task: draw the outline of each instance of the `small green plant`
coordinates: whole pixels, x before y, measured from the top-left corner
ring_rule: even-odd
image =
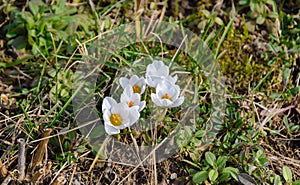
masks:
[[[201,16],[202,14],[204,15],[202,19],[204,19],[198,24],[198,28],[201,28],[199,29],[204,30],[205,27],[210,24],[215,23],[221,26],[225,25],[224,24],[223,20],[219,17],[218,17],[216,13],[208,11],[208,10],[205,9],[201,11]]]
[[[193,176],[193,182],[198,184],[203,182],[207,180],[209,180],[210,183],[214,184],[218,184],[222,182],[225,182],[233,178],[237,180],[237,176],[239,172],[240,171],[236,168],[232,167],[226,167],[226,164],[229,158],[226,156],[220,156],[216,158],[215,154],[211,152],[206,152],[205,154],[205,158],[204,163],[205,165],[202,171],[200,171],[196,172]]]
[[[79,12],[77,8],[69,8],[63,0],[56,0],[53,6],[49,6],[42,1],[38,0],[28,2],[29,10],[23,10],[15,9],[11,11],[11,18],[12,22],[6,26],[7,32],[6,36],[10,39],[8,44],[19,50],[23,50],[26,49],[31,50],[34,55],[40,55],[41,52],[47,57],[59,53],[68,54],[72,53],[77,44],[74,40],[88,37],[94,34],[89,30],[93,22],[84,14]]]
[[[56,69],[52,68],[48,73],[51,78],[51,79],[55,79],[52,81],[52,86],[49,93],[51,99],[54,101],[60,100],[61,101],[67,101],[71,96],[72,91],[77,82],[80,78],[80,76],[78,73],[74,73],[71,69],[56,71]]]
[[[272,0],[240,0],[239,3],[239,5],[246,7],[250,7],[250,11],[251,10],[248,15],[253,19],[255,19],[256,23],[260,25],[264,23],[266,20],[267,19],[274,19],[278,18],[277,7],[276,2]]]

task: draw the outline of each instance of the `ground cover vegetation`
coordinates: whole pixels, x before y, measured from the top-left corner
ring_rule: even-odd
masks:
[[[300,184],[300,62],[300,0],[232,0],[194,1],[176,0],[172,1],[142,0],[128,1],[104,0],[98,1],[64,0],[44,0],[20,1],[0,0],[0,183],[5,184],[177,184]],[[199,114],[194,127],[186,127],[182,137],[191,139],[181,144],[180,150],[165,160],[136,167],[125,163],[112,162],[100,148],[99,152],[90,144],[98,141],[93,134],[99,135],[99,130],[95,130],[88,140],[78,128],[72,106],[72,94],[78,77],[74,71],[91,43],[111,30],[129,22],[139,24],[141,20],[160,20],[186,28],[194,32],[208,45],[220,67],[226,86],[225,94],[226,104],[222,126],[210,144],[205,147],[199,144],[204,133],[202,126],[210,120],[212,98],[209,82],[201,72],[195,72],[197,64],[185,52],[178,52],[177,48],[157,43],[139,43],[123,48],[110,58],[100,68],[102,76],[97,79],[94,95],[97,101],[97,107],[101,118],[104,98],[109,96],[112,84],[122,68],[127,68],[142,57],[151,56],[163,56],[154,60],[161,60],[166,64],[174,60],[177,66],[194,75],[190,79],[198,86],[193,93],[199,95],[197,110]],[[159,143],[173,131],[179,119],[180,110],[174,106],[164,113],[163,126],[156,126],[154,135],[151,131],[136,131],[121,127],[113,137],[121,142],[139,145],[148,145],[154,142]],[[144,118],[152,108],[147,105],[136,111],[140,119]],[[148,104],[154,91],[149,87],[142,96]],[[116,118],[105,120],[119,125],[122,120]],[[162,90],[165,99],[171,100],[167,91]],[[157,95],[155,103],[162,106],[162,99],[159,103]],[[176,86],[168,85],[169,90]],[[109,133],[114,134],[113,128]],[[111,115],[113,111],[105,114]]]

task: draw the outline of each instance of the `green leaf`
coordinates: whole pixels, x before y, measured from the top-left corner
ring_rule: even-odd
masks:
[[[29,56],[26,56],[20,59],[18,59],[12,62],[8,63],[4,62],[6,63],[0,62],[0,67],[4,67],[5,68],[15,66],[27,61],[28,60],[33,58],[33,56],[31,55],[27,55]]]
[[[208,172],[206,171],[202,171],[198,172],[194,175],[192,179],[194,183],[200,183],[204,181],[208,178]]]
[[[25,36],[19,36],[9,41],[8,44],[11,45],[18,50],[21,50],[26,48],[27,44],[27,40]]]
[[[195,137],[199,138],[203,137],[206,133],[206,131],[204,130],[200,130],[195,133]]]
[[[260,25],[264,23],[265,19],[266,18],[261,15],[259,15],[256,20],[256,23]]]
[[[283,175],[283,176],[286,182],[292,182],[292,173],[289,167],[285,166],[284,165],[282,169]]]
[[[279,93],[273,93],[268,97],[272,99],[277,99],[281,97],[282,95]]]
[[[290,131],[292,132],[298,130],[300,127],[299,125],[294,125],[290,127]]]
[[[240,182],[244,185],[257,185],[256,181],[250,176],[248,174],[244,173],[240,173],[239,175],[238,173],[238,178],[239,182]]]
[[[26,28],[29,30],[33,29],[35,24],[35,21],[32,15],[33,14],[31,14],[28,12],[22,12],[21,17],[25,20],[27,24]]]
[[[98,138],[104,135],[105,134],[105,130],[103,125],[98,125],[100,126],[96,126],[92,131],[90,135],[90,138]]]
[[[229,167],[227,167],[222,170],[222,174],[227,174],[227,173],[231,175],[234,179],[238,181],[238,176],[237,178],[239,171],[237,168]]]
[[[293,182],[292,185],[300,185],[300,180],[297,180]]]
[[[258,159],[261,165],[265,165],[268,164],[268,159],[264,157],[262,157],[258,158]]]
[[[223,173],[219,178],[220,183],[221,182],[226,181],[230,179],[230,174],[228,173]]]
[[[69,91],[64,88],[63,88],[60,93],[61,97],[67,98],[68,96],[69,98]]]
[[[282,74],[282,85],[285,86],[286,86],[289,80],[291,72],[291,69],[287,68],[285,68]]]
[[[202,9],[202,13],[208,18],[209,18],[211,14],[210,13],[208,10],[204,9],[203,11]]]
[[[77,29],[78,25],[76,22],[70,22],[67,27],[66,32],[69,36],[70,36],[74,35]]]
[[[215,166],[216,162],[216,158],[215,154],[214,154],[211,152],[206,152],[205,154],[205,158],[208,163],[213,167]]]
[[[288,121],[287,116],[284,116],[283,118],[283,122],[285,125],[288,131],[289,133],[290,131],[290,127]]]
[[[241,6],[245,5],[249,5],[250,1],[248,0],[240,0],[239,3],[239,5],[243,5]]]
[[[34,1],[29,1],[29,5],[28,3],[29,7],[29,8],[33,15],[36,16],[36,14],[37,14],[39,9],[38,4],[37,2],[33,0]]]
[[[215,181],[218,177],[218,171],[214,169],[213,169],[209,171],[208,176],[210,180],[211,181]]]
[[[218,158],[216,163],[218,168],[219,169],[223,169],[225,166],[227,161],[227,157],[225,156],[222,156],[218,157]]]
[[[218,17],[217,18],[216,16],[215,21],[217,24],[222,26],[223,24],[224,26],[224,23],[222,19]]]
[[[288,92],[292,94],[294,96],[295,96],[300,93],[300,86],[296,87],[295,87],[288,90]]]
[[[256,13],[257,11],[258,2],[256,1],[251,0],[250,7],[251,11]]]
[[[18,35],[19,34],[16,30],[12,30],[12,31],[7,32],[6,37],[8,38],[12,38]]]
[[[264,15],[266,15],[266,10],[265,5],[261,2],[260,1],[260,6],[262,15],[266,16]]]
[[[278,13],[276,12],[270,12],[266,15],[270,18],[278,18]]]
[[[34,56],[36,56],[40,55],[38,48],[38,47],[35,42],[32,46],[32,52]]]
[[[274,185],[282,185],[281,179],[279,175],[275,175],[274,181]]]

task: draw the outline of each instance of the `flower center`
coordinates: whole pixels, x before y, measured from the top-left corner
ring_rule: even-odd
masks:
[[[169,93],[165,93],[162,97],[162,99],[167,99],[171,101],[173,101],[172,98],[167,94]]]
[[[122,119],[120,115],[118,114],[111,114],[110,118],[110,122],[113,124],[111,125],[118,126],[122,125]]]
[[[141,93],[141,89],[138,85],[134,85],[133,88],[133,92],[135,93],[139,93],[140,94]]]
[[[134,103],[135,102],[131,101],[128,103],[128,107],[132,107],[134,104]]]

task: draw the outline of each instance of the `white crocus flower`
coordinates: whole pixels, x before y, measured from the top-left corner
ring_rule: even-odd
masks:
[[[117,103],[114,99],[110,97],[106,97],[103,101],[102,107],[103,115],[105,130],[109,135],[111,135],[120,133],[120,129],[123,129],[132,125],[138,120],[140,115],[137,108],[133,107],[134,108],[129,108],[127,104],[123,102],[119,103]]]
[[[163,61],[154,60],[153,63],[148,65],[146,71],[146,83],[151,87],[152,87],[156,88],[159,82],[163,81],[161,80],[166,80],[172,83],[174,85],[177,80],[177,76],[172,77],[170,76],[169,75],[169,67],[162,62]]]
[[[110,110],[112,105],[117,104],[116,100],[111,97],[105,97],[102,104],[102,112],[103,114],[106,110]]]
[[[141,77],[140,79],[137,75],[132,75],[130,79],[124,78],[126,77],[121,77],[119,81],[120,81],[120,84],[123,89],[125,89],[129,84],[132,88],[134,93],[143,94],[145,90],[146,86],[146,83],[145,78]]]
[[[157,86],[155,95],[154,93],[151,94],[151,98],[155,105],[163,107],[175,107],[179,106],[183,103],[184,99],[184,97],[179,97],[180,89],[178,85],[173,84],[170,82],[166,80],[162,80]]]
[[[133,89],[129,84],[124,90],[122,94],[121,95],[120,101],[125,103],[129,106],[128,107],[132,108],[136,107],[138,110],[139,111],[143,110],[146,104],[146,102],[145,101],[141,101],[141,95],[133,92]]]

